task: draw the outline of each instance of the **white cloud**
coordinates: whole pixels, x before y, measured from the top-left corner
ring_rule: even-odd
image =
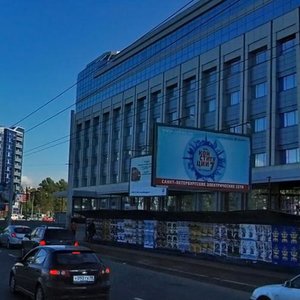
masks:
[[[26,176],[22,176],[21,183],[21,184],[24,188],[25,186],[32,187],[36,186],[36,185],[33,180],[33,179],[30,178]]]

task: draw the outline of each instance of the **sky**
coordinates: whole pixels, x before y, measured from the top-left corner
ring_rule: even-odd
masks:
[[[119,51],[125,48],[176,12],[186,6],[196,2],[189,0],[111,0],[0,0],[0,36],[1,40],[0,53],[0,125],[5,127],[20,126],[25,129],[24,151],[22,177],[22,185],[36,187],[44,179],[49,177],[56,181],[68,179],[68,166],[70,123],[70,111],[75,108],[77,75],[86,65],[106,51]]]

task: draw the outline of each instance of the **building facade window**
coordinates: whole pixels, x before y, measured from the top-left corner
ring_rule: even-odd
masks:
[[[267,83],[265,82],[257,84],[255,86],[255,98],[258,98],[263,97],[267,95]]]
[[[284,54],[285,54],[293,50],[296,44],[296,40],[294,35],[291,36],[280,41],[279,42],[279,50],[281,55]]]
[[[195,114],[196,92],[196,77],[194,76],[192,77],[187,79],[183,81],[182,105],[182,113],[181,120],[180,124],[184,126],[195,126]]]
[[[167,87],[166,92],[166,99],[165,103],[166,109],[166,122],[173,125],[178,124],[178,97],[178,88],[176,83],[175,85],[174,85]]]
[[[236,105],[240,103],[240,91],[236,91],[229,94],[229,102],[230,106]]]
[[[216,68],[212,68],[212,69],[205,71],[203,75],[203,80],[207,86],[208,85],[211,84],[216,83],[217,79],[217,70]]]
[[[239,73],[241,71],[240,66],[240,58],[237,58],[231,61],[227,62],[226,61],[225,70],[227,74],[227,75],[231,75]]]
[[[267,165],[266,157],[266,153],[258,153],[254,155],[254,166],[257,167],[262,167]]]
[[[216,111],[216,101],[217,87],[218,83],[217,80],[217,68],[215,67],[210,69],[203,72],[201,84],[202,88],[202,97],[204,105],[203,110],[203,114],[210,113]]]
[[[242,133],[242,126],[240,125],[231,125],[229,128],[229,132],[231,133],[235,133],[239,134]]]
[[[287,149],[283,151],[283,162],[286,164],[299,163],[300,161],[300,148],[295,148],[291,149]]]
[[[296,73],[293,73],[279,78],[279,87],[280,91],[283,91],[291,89],[296,87]]]
[[[206,104],[207,108],[207,112],[212,112],[216,110],[216,99],[214,98],[210,98],[212,99],[207,99]]]
[[[281,117],[282,127],[286,127],[293,126],[298,124],[298,110],[296,110],[287,112],[281,114]]]
[[[263,49],[258,50],[254,52],[254,63],[256,64],[260,64],[267,61],[267,49],[263,48]]]
[[[254,132],[261,132],[266,130],[266,117],[261,117],[263,118],[258,118],[254,120]]]

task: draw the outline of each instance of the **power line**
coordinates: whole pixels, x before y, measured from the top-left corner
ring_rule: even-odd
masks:
[[[78,80],[73,84],[48,101],[31,112],[12,125],[13,127],[16,126],[33,115],[59,98],[70,90],[74,88],[76,86],[82,81],[86,79],[95,72],[93,70],[84,77],[79,80]],[[150,33],[166,22],[181,11],[190,4],[196,0],[191,0],[164,20],[151,30],[150,29]],[[52,119],[52,117],[51,117],[50,117],[43,122],[37,125],[41,125],[48,121]],[[70,107],[74,106],[74,104],[61,111],[63,112],[70,108]],[[56,113],[53,117],[55,117],[59,115],[61,113]],[[35,126],[31,128],[27,132],[37,127],[39,126]]]
[[[260,65],[263,64],[270,62],[272,60],[271,55],[272,57],[271,52],[272,48],[270,48],[271,49],[267,49],[266,51],[269,55],[270,58],[258,64],[248,66],[250,67],[243,69],[242,68],[239,72],[235,73],[235,75],[239,74],[243,72],[250,71],[251,69]],[[224,77],[223,79],[219,79],[213,82],[206,85],[205,87],[208,88],[209,88],[210,85],[214,85],[218,84],[222,81],[226,79]],[[36,148],[39,148],[47,145],[57,141],[58,140],[55,140],[37,147]],[[70,135],[60,138],[62,139],[68,137],[70,137],[70,139],[65,141],[65,143],[70,141],[73,139]],[[194,91],[199,92],[200,89],[203,89],[203,86],[202,86],[199,84],[198,88]],[[227,67],[223,68],[223,70],[225,73],[229,67],[230,69],[230,66],[225,66]],[[57,146],[55,145],[48,147],[41,150],[41,151]],[[246,60],[239,60],[239,63],[242,63],[247,61],[248,59]],[[184,88],[183,86],[182,88],[176,90],[180,93]],[[160,97],[162,100],[164,96],[165,96],[162,92]],[[28,151],[29,153],[31,150],[35,150],[35,148],[34,148]],[[34,152],[34,153],[38,153],[39,151]],[[63,143],[60,143],[56,145],[59,145]],[[276,47],[272,47],[275,48],[278,46],[274,46]],[[31,152],[29,155],[32,154]],[[218,77],[221,78],[221,76]],[[165,104],[167,103],[166,101]]]
[[[74,106],[88,98],[96,94],[102,90],[108,87],[127,75],[132,72],[144,68],[145,63],[141,64],[133,67],[129,69],[125,72],[114,78],[113,80],[89,94],[84,97],[75,103],[58,112],[52,116],[39,123],[32,127],[26,130],[27,133],[45,123],[64,112]],[[180,40],[185,38],[185,36],[182,36],[160,50],[149,57],[146,61],[146,66],[151,64],[152,62],[148,60],[156,57],[159,53],[169,48],[173,45]],[[214,15],[202,24],[190,30],[187,34],[191,33],[205,24],[205,23],[210,21],[218,15],[222,13],[235,4],[241,0],[237,0],[226,7],[217,14]],[[93,71],[78,81],[69,88],[66,91],[72,88],[82,81],[88,78],[88,77],[95,72]],[[41,107],[37,109],[26,117],[27,118],[47,105],[46,104]],[[58,97],[55,97],[46,103],[50,103],[54,101]],[[166,57],[170,54],[168,53],[163,57]],[[192,1],[184,6],[189,5]],[[22,120],[26,119],[24,117]],[[178,51],[178,48],[175,50]],[[182,48],[185,46],[184,44]],[[161,22],[164,23],[165,21]],[[63,94],[64,92],[60,93]],[[19,122],[15,123],[18,124]]]
[[[56,116],[65,111],[74,105],[74,104],[72,105],[60,112],[47,119],[33,127],[28,130],[28,131],[32,130],[40,125],[45,123]],[[78,103],[84,100],[89,97],[90,97],[96,93],[97,93],[101,90],[107,86],[105,86],[98,89],[92,93],[88,95],[79,101]],[[120,75],[121,77],[125,75],[126,75],[127,71],[125,74]],[[114,81],[113,81],[106,85],[112,84]],[[115,81],[117,81],[119,79],[118,77]],[[128,70],[128,72],[132,71],[133,70]],[[138,67],[134,67],[135,70]],[[245,71],[246,71],[246,69],[242,70]],[[238,2],[237,0],[235,3]],[[159,53],[154,54],[156,55]],[[216,16],[215,14],[214,18]],[[244,62],[246,61],[245,59]],[[244,61],[239,61],[242,62]],[[194,28],[193,30],[195,30]]]

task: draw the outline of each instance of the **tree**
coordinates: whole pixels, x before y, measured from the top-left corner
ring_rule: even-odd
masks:
[[[49,177],[47,177],[40,183],[38,188],[33,188],[29,189],[30,196],[30,200],[28,202],[26,206],[26,211],[27,215],[30,215],[32,210],[36,213],[37,211],[44,214],[52,215],[57,212],[61,212],[62,210],[66,209],[66,203],[52,195],[56,192],[67,190],[68,183],[64,179],[60,179],[57,183]]]

